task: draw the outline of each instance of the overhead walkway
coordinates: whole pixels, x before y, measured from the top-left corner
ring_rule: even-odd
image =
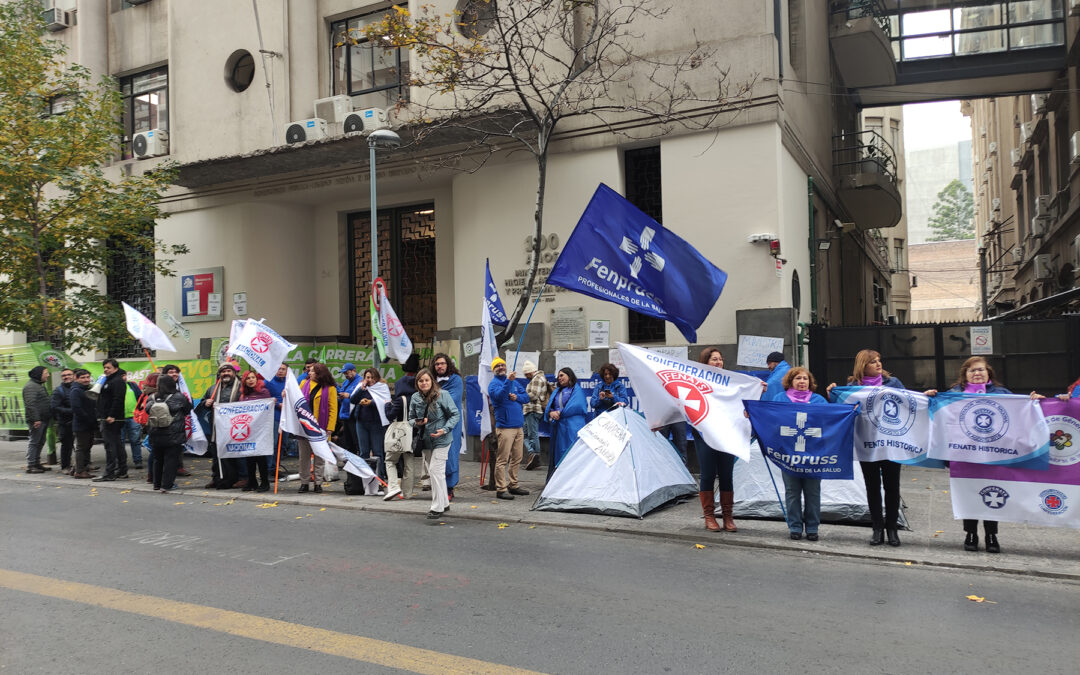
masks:
[[[830,40],[843,81],[864,107],[960,98],[972,98],[1052,89],[1066,64],[1066,15],[1074,7],[1080,12],[1079,0],[837,0],[831,5]]]

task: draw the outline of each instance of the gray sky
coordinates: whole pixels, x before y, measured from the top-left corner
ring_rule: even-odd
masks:
[[[971,131],[969,119],[960,114],[960,101],[947,101],[905,105],[903,109],[904,117],[904,143],[907,151],[939,147],[971,139]]]

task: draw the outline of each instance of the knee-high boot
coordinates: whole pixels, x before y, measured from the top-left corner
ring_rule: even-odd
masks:
[[[736,532],[737,528],[733,519],[733,507],[734,495],[733,491],[722,491],[720,494],[720,499],[722,511],[723,525],[723,530],[727,532]]]
[[[713,531],[719,531],[720,527],[715,517],[715,512],[714,491],[700,491],[699,495],[705,520],[706,529]]]

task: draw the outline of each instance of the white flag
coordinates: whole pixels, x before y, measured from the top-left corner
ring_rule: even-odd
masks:
[[[489,311],[489,301],[485,295],[482,302],[482,331],[479,356],[478,381],[483,400],[480,416],[481,439],[486,438],[492,431],[490,418],[488,389],[493,378],[491,363],[498,355],[493,328]]]
[[[147,349],[161,350],[175,352],[177,351],[168,336],[151,320],[126,303],[122,301],[128,332]]]
[[[382,481],[377,476],[366,461],[357,455],[337,446],[336,444],[330,443],[331,448],[335,454],[345,461],[344,467],[345,471],[359,477],[363,482],[365,494],[373,496],[379,494],[379,485]]]
[[[278,369],[288,355],[296,346],[286,340],[268,326],[253,319],[248,319],[239,335],[229,346],[227,355],[238,355],[243,358],[260,374],[266,379],[274,378]]]
[[[194,408],[189,414],[185,422],[186,436],[186,441],[184,445],[185,452],[197,455],[205,455],[208,448],[208,441],[195,413]],[[178,391],[187,397],[189,401],[193,400],[185,380],[181,372],[178,384]],[[167,375],[161,375],[161,377],[167,377]]]
[[[306,397],[303,393],[291,370],[286,379],[286,384],[283,394],[283,402],[280,423],[281,430],[296,436],[307,441],[311,447],[313,453],[328,462],[336,463],[337,459],[329,441],[329,435],[319,424]]]
[[[743,414],[742,400],[758,400],[762,392],[762,381],[758,378],[698,363],[691,362],[627,344],[617,343],[630,380],[650,427],[654,428],[685,420],[697,430],[708,445],[749,462],[751,423]]]
[[[213,413],[217,443],[217,451],[220,458],[241,458],[272,455],[274,451],[273,429],[275,401],[271,398],[228,403],[218,403],[213,406]]]
[[[412,355],[413,346],[385,293],[381,293],[379,316],[380,327],[389,357],[403,363]]]

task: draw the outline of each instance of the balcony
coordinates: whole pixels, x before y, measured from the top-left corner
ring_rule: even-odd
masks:
[[[838,193],[841,202],[859,229],[893,228],[900,220],[902,213],[901,197],[896,184],[896,169],[895,152],[885,139],[874,130],[834,136],[834,170],[839,180]]]
[[[868,87],[893,86],[896,82],[896,68],[890,36],[891,23],[882,0],[840,0],[832,4],[830,20],[830,42],[837,66],[845,85],[853,89]]]

